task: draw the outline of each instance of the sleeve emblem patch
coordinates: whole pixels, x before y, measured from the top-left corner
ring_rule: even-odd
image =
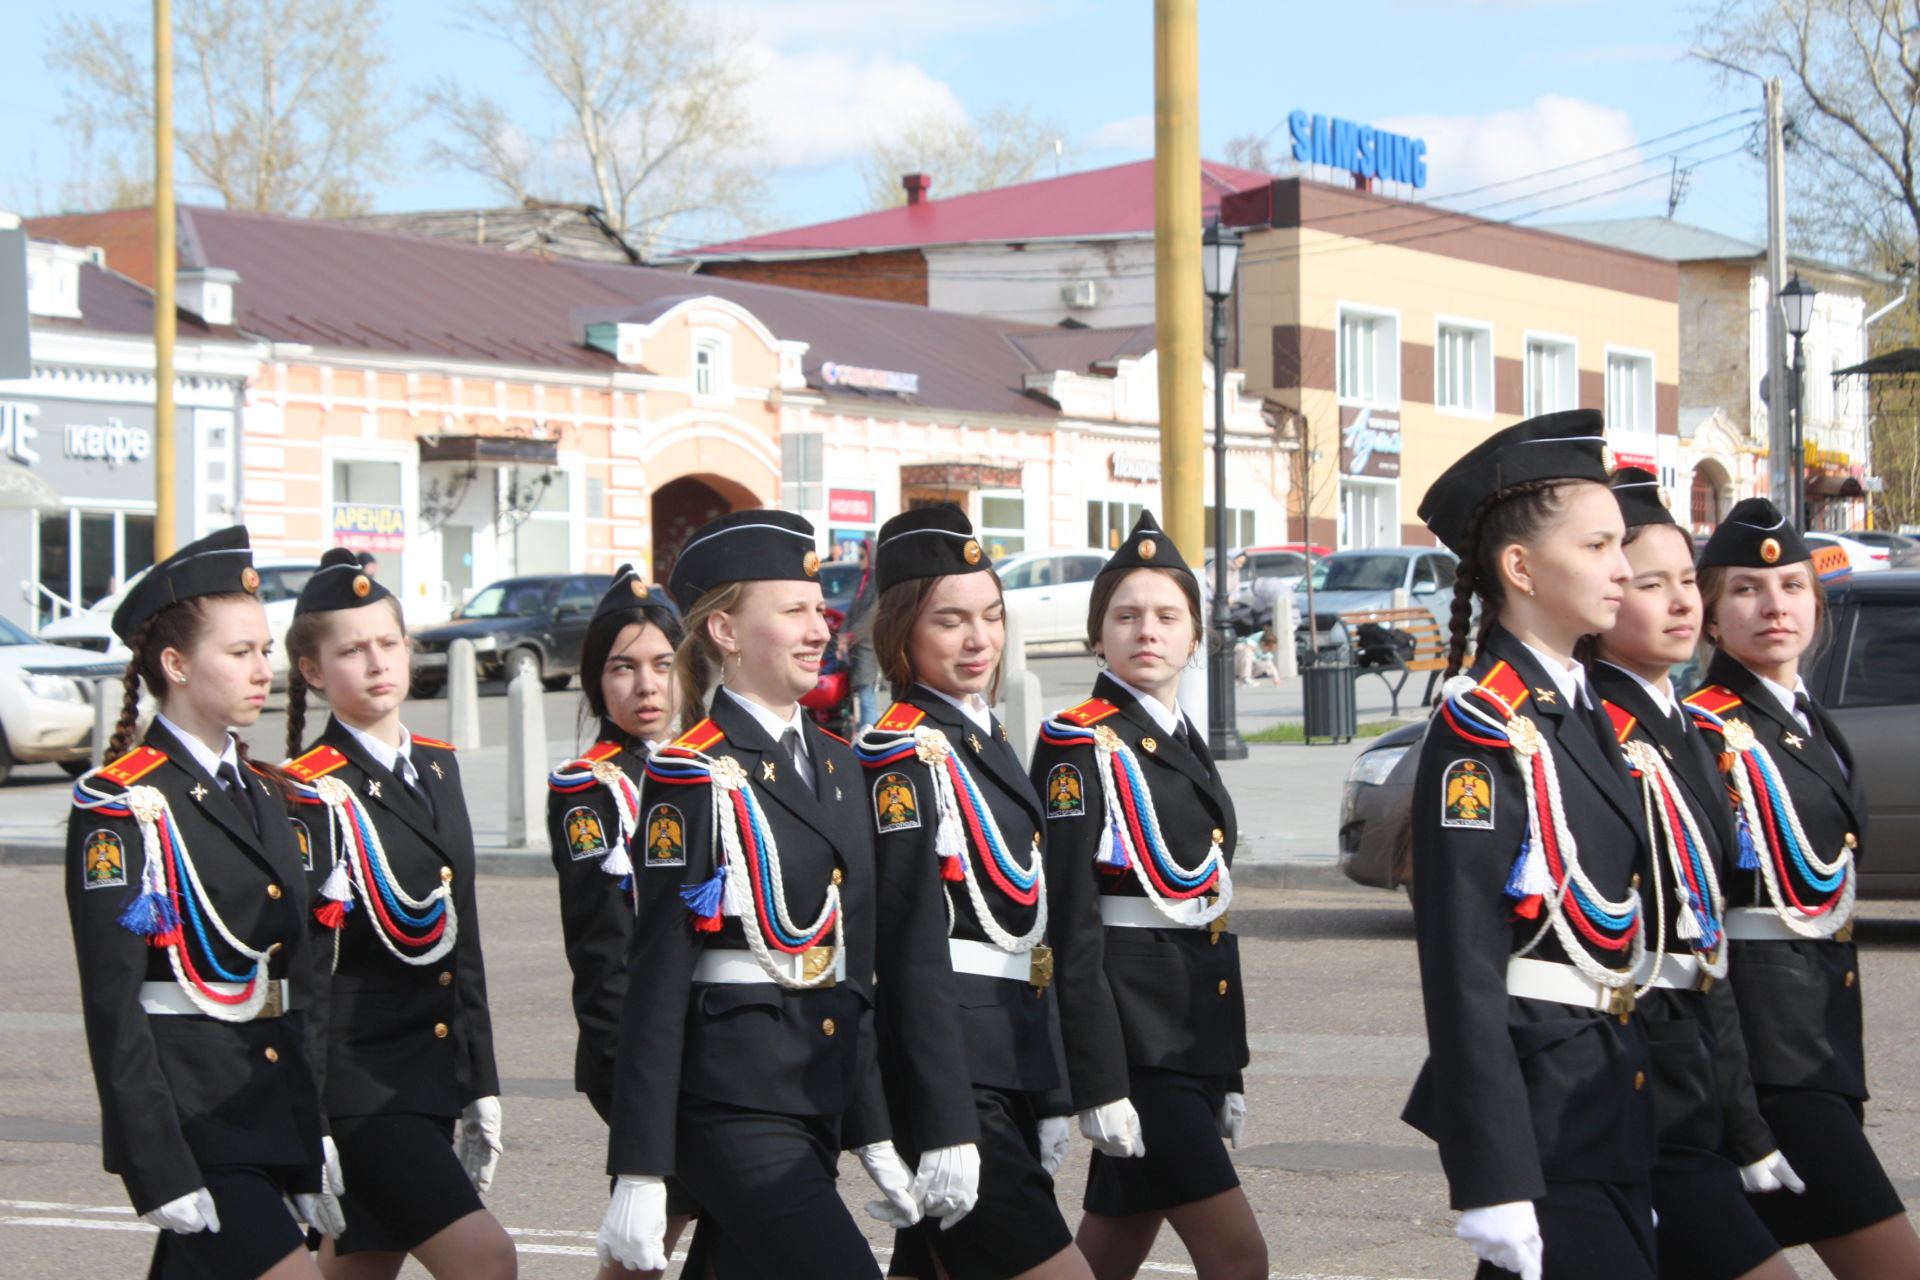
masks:
[[[873,796],[876,827],[879,833],[918,828],[922,825],[918,810],[916,790],[912,781],[902,773],[888,772],[881,775],[873,785]]]
[[[645,865],[649,867],[681,867],[686,865],[686,848],[683,817],[676,806],[664,803],[655,805],[648,811],[645,824]]]
[[[113,830],[99,829],[88,835],[83,848],[83,866],[84,888],[93,889],[125,886],[127,882],[125,867],[124,847],[121,837]]]
[[[590,806],[581,805],[570,809],[564,817],[563,828],[571,859],[576,861],[598,856],[606,851],[607,846],[599,816]]]
[[[1071,764],[1062,763],[1054,766],[1047,775],[1045,791],[1046,815],[1048,819],[1085,816],[1084,790],[1082,776],[1077,767]]]
[[[305,823],[298,819],[289,819],[297,851],[303,870],[310,872],[314,870],[314,862],[311,835]]]
[[[1488,768],[1478,761],[1463,759],[1449,765],[1444,775],[1442,827],[1487,830],[1494,830],[1494,781]]]

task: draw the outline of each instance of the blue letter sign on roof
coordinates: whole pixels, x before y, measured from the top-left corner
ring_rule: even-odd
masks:
[[[1426,144],[1423,139],[1410,138],[1341,119],[1296,110],[1289,115],[1288,122],[1292,145],[1292,157],[1296,162],[1339,168],[1363,177],[1421,187],[1427,185]]]

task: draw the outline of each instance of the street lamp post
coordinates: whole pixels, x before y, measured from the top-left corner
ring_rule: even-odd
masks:
[[[1208,745],[1215,759],[1244,759],[1249,751],[1237,728],[1234,651],[1228,588],[1227,468],[1225,374],[1225,350],[1227,339],[1226,304],[1232,291],[1241,239],[1239,233],[1221,226],[1217,220],[1205,230],[1202,260],[1203,288],[1212,305],[1215,471],[1214,494],[1214,573],[1212,622],[1214,635],[1208,683],[1209,722]]]
[[[1803,390],[1803,338],[1810,328],[1817,292],[1803,283],[1797,273],[1779,293],[1786,328],[1793,340],[1791,435],[1791,506],[1787,514],[1796,529],[1804,532],[1807,527]]]

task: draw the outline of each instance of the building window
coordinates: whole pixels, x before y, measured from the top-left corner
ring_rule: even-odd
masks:
[[[1651,355],[1611,350],[1607,353],[1605,414],[1609,431],[1651,432],[1655,430],[1653,363]]]
[[[1144,509],[1144,504],[1119,501],[1092,500],[1087,503],[1088,531],[1087,545],[1110,551],[1115,550],[1127,538],[1133,524]]]
[[[1398,545],[1401,541],[1398,508],[1398,485],[1395,481],[1342,477],[1340,481],[1340,549]]]
[[[980,532],[990,558],[996,559],[1025,550],[1025,498],[1019,494],[983,495],[980,500]]]
[[[1454,412],[1476,414],[1491,414],[1493,405],[1492,387],[1493,371],[1491,331],[1487,327],[1444,321],[1437,325],[1435,352],[1435,408]]]
[[[1254,544],[1255,514],[1254,510],[1229,507],[1226,511],[1226,524],[1229,549],[1238,549]],[[1210,505],[1204,508],[1203,544],[1210,553],[1214,547],[1215,523],[1215,509]]]
[[[1526,345],[1523,412],[1527,417],[1577,408],[1577,350],[1572,341],[1541,337],[1529,337]]]
[[[1372,405],[1397,404],[1399,399],[1399,346],[1398,317],[1390,312],[1367,311],[1342,306],[1338,323],[1337,380],[1340,400]]]
[[[719,344],[708,340],[702,340],[696,344],[694,352],[694,394],[709,398],[718,394],[718,366],[720,357]]]
[[[789,511],[816,512],[824,509],[824,494],[823,435],[785,432],[781,436],[782,458],[782,506]]]

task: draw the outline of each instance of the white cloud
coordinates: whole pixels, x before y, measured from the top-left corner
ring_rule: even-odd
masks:
[[[907,122],[933,114],[965,119],[966,111],[956,92],[913,62],[882,53],[824,49],[785,53],[757,43],[745,52],[753,60],[754,77],[746,92],[761,139],[759,153],[775,168],[815,167],[864,156],[876,141],[891,140]]]
[[[1426,140],[1430,197],[1502,218],[1587,197],[1597,197],[1575,208],[1599,207],[1645,194],[1644,188],[1602,195],[1651,173],[1641,161],[1633,126],[1625,111],[1559,95],[1543,95],[1526,107],[1482,116],[1413,116],[1377,121],[1377,127]],[[1451,202],[1445,195],[1498,183],[1510,183]]]
[[[956,34],[1006,30],[1043,18],[1050,6],[1035,0],[779,0],[744,0],[724,7],[723,11],[749,28],[757,39],[779,45],[804,44],[817,41],[832,48],[865,42],[894,45]]]
[[[1090,152],[1117,151],[1138,155],[1152,153],[1155,145],[1155,119],[1150,113],[1110,121],[1098,127],[1084,138],[1084,148]]]

